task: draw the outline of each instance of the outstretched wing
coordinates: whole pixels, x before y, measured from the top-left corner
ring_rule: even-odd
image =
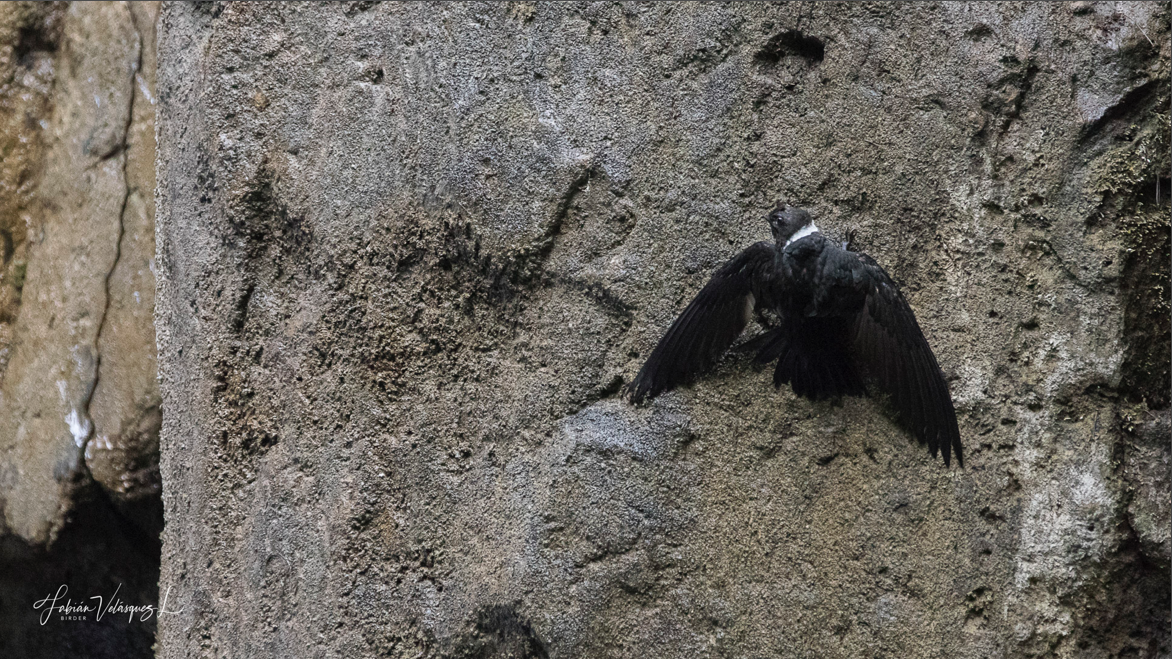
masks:
[[[763,241],[748,248],[721,267],[669,328],[627,389],[630,399],[637,403],[689,381],[694,376],[711,368],[744,329],[753,312],[757,299],[754,292],[771,268],[775,250],[774,243]]]
[[[932,351],[924,337],[911,309],[897,287],[884,270],[868,255],[857,253],[867,275],[862,279],[868,288],[863,308],[855,317],[850,349],[857,365],[888,398],[901,423],[922,443],[926,443],[933,457],[941,450],[945,465],[949,465],[951,456],[954,452],[959,465],[963,466],[963,455],[956,415],[947,384]]]

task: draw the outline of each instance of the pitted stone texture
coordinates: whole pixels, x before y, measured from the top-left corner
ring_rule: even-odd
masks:
[[[184,614],[160,620],[162,657],[233,655],[664,657],[745,656],[1071,656],[1169,652],[1167,573],[1143,557],[1149,543],[1123,522],[1142,516],[1128,490],[1159,475],[1120,471],[1121,406],[1168,399],[1152,373],[1166,344],[1143,338],[1129,310],[1167,304],[1167,289],[1143,285],[1151,262],[1129,257],[1142,235],[1166,253],[1150,191],[1167,171],[1168,9],[1160,4],[592,4],[203,4],[170,4],[161,17],[157,324],[163,400],[162,463],[167,521],[161,582],[179,588]],[[762,216],[778,196],[810,208],[825,232],[859,231],[859,243],[901,283],[951,384],[968,450],[965,470],[943,470],[866,399],[816,405],[772,388],[769,376],[732,357],[696,384],[634,409],[618,396],[658,337],[720,262],[768,233]]]

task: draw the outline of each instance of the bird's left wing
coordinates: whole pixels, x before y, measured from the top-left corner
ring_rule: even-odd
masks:
[[[963,455],[957,420],[947,383],[933,353],[922,332],[908,303],[885,271],[870,256],[854,252],[862,266],[861,285],[867,290],[863,308],[855,316],[850,350],[857,364],[889,400],[901,423],[922,443],[926,443],[933,457],[940,451],[947,466],[953,453],[963,467]]]
[[[775,251],[774,243],[762,241],[743,251],[720,268],[675,321],[661,339],[627,390],[632,401],[637,403],[680,385],[712,367],[744,329],[754,310],[758,297],[753,290],[761,286],[763,277],[771,270]]]

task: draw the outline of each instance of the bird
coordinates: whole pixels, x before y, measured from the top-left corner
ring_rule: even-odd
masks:
[[[940,453],[947,468],[953,455],[963,468],[963,451],[955,410],[945,377],[910,307],[896,283],[872,257],[851,248],[854,236],[839,244],[821,233],[807,210],[779,202],[766,216],[774,240],[755,243],[722,265],[667,330],[623,393],[631,403],[638,404],[683,384],[711,369],[743,332],[754,315],[768,324],[764,310],[777,317],[777,324],[737,348],[740,352],[757,352],[753,362],[759,367],[777,361],[772,380],[776,388],[788,383],[795,395],[816,401],[868,395],[885,401],[896,422],[928,448],[933,459]]]

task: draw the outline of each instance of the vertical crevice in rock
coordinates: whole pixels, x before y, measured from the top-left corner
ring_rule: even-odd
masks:
[[[150,6],[130,5],[127,21],[136,50],[128,49],[134,57],[123,70],[129,90],[120,143],[114,150],[122,154],[120,175],[121,195],[113,233],[116,240],[109,269],[103,282],[104,306],[95,338],[96,351],[99,355],[98,372],[89,410],[95,426],[84,457],[91,476],[103,487],[118,510],[132,518],[147,536],[157,534],[162,525],[157,466],[157,432],[161,417],[157,391],[152,318],[154,280],[150,263],[153,256],[153,217],[149,200],[143,199],[143,190],[153,190],[153,108],[147,78],[153,78],[153,15]]]
[[[0,217],[1,286],[20,262],[17,300],[21,313],[0,318],[17,329],[12,356],[0,382],[0,509],[8,526],[0,522],[0,656],[66,657],[70,656],[143,657],[152,655],[156,621],[116,615],[39,623],[32,603],[64,586],[74,603],[117,596],[125,606],[152,606],[157,602],[161,517],[157,464],[158,401],[153,336],[153,205],[141,192],[153,190],[153,102],[147,86],[153,83],[153,3],[61,3],[52,6],[60,15],[52,39],[21,29],[15,49],[27,87],[31,71],[53,73],[52,84],[42,90],[52,102],[45,117],[20,111],[20,123],[44,129],[43,160],[35,176],[21,178],[21,191],[37,201],[26,213],[14,214],[17,231],[3,225],[10,217]],[[0,6],[0,24],[6,12],[28,11],[30,4]],[[12,297],[0,291],[0,314]],[[0,32],[0,58],[10,41]],[[136,440],[125,451],[126,435]]]
[[[125,217],[131,194],[131,188],[128,171],[129,155],[129,138],[134,118],[135,104],[140,91],[135,83],[142,66],[143,40],[133,13],[128,11],[136,39],[137,58],[130,74],[130,93],[127,105],[126,116],[118,148],[115,154],[123,160],[121,169],[123,188],[122,200],[117,215],[117,226],[114,257],[104,277],[104,305],[93,340],[93,353],[95,362],[93,383],[89,388],[89,393],[84,402],[84,410],[89,426],[89,432],[81,448],[84,457],[95,430],[89,408],[93,394],[101,377],[101,365],[102,357],[100,349],[102,334],[110,314],[112,296],[111,291],[111,280],[119,264],[122,252],[122,242],[125,235]]]

